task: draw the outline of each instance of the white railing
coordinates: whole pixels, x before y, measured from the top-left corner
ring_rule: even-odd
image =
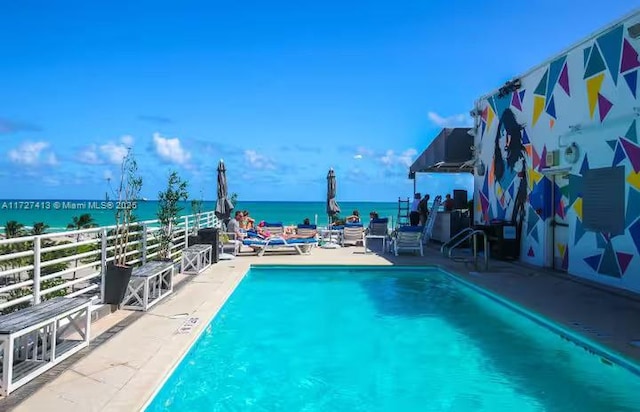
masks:
[[[101,303],[104,296],[104,279],[107,263],[114,260],[115,225],[78,230],[50,233],[34,236],[24,236],[7,239],[0,239],[0,313],[12,312],[55,296],[65,296],[70,297],[82,295],[93,298],[96,303]],[[126,254],[128,265],[139,265],[158,256],[160,224],[156,219],[136,223],[130,226],[128,250]],[[188,236],[194,234],[196,228],[219,227],[219,222],[213,212],[202,212],[200,216],[190,215],[180,217],[174,231],[173,241],[170,250],[170,258],[176,262],[180,261],[182,250],[187,246]]]

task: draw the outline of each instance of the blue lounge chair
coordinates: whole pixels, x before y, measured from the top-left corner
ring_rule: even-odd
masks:
[[[250,247],[257,250],[257,256],[263,256],[265,252],[278,251],[293,251],[301,255],[309,255],[312,247],[317,245],[317,240],[314,238],[304,238],[286,239],[282,237],[273,236],[266,239],[252,238],[243,239],[243,245]]]

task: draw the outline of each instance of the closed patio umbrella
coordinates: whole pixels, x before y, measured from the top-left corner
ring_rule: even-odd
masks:
[[[220,160],[217,170],[218,175],[217,178],[217,200],[215,212],[216,217],[226,223],[230,218],[231,212],[234,206],[228,198],[228,189],[226,175],[226,169],[223,160]]]
[[[334,170],[331,168],[328,173],[327,178],[327,204],[326,211],[329,217],[334,216],[341,211],[339,206],[336,200],[336,179]]]

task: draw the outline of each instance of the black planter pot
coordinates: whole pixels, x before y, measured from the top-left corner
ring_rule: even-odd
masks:
[[[117,266],[112,262],[107,264],[104,292],[105,294],[103,303],[115,305],[120,305],[123,300],[133,271],[133,267],[125,266]]]
[[[201,240],[200,236],[196,235],[189,235],[188,238],[188,246],[199,244]]]

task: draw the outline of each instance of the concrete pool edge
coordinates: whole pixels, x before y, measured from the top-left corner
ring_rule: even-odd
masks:
[[[204,319],[199,330],[195,333],[191,335],[191,339],[177,358],[175,358],[171,366],[163,375],[160,381],[147,393],[143,399],[142,406],[136,410],[140,412],[145,412],[153,402],[158,394],[173,374],[193,348],[204,333],[209,329],[212,322],[246,276],[250,269],[250,265],[244,269],[240,269],[241,274],[233,286],[225,295],[217,309],[213,311],[211,315]]]

